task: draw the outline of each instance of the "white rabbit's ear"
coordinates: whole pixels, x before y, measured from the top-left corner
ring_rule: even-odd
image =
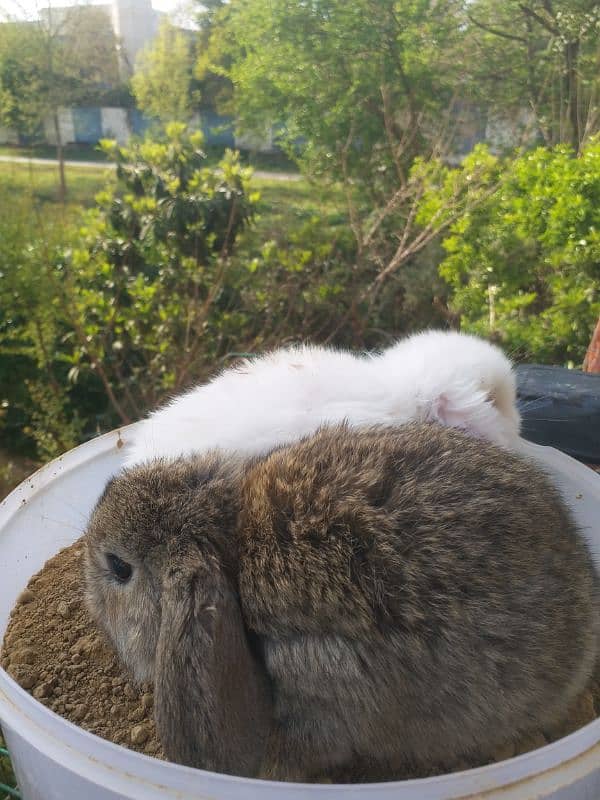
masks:
[[[155,681],[155,712],[158,732],[166,757],[176,762],[213,771],[252,777],[259,773],[271,725],[272,707],[267,678],[251,651],[236,594],[215,558],[208,563],[199,552],[194,561],[189,558],[183,566],[171,569],[163,584],[161,625],[157,650]]]
[[[502,446],[510,446],[518,435],[518,414],[515,408],[514,417],[503,414],[493,393],[488,393],[476,386],[465,383],[460,386],[449,388],[436,396],[426,403],[426,419],[451,427],[459,428],[476,437],[486,439]]]

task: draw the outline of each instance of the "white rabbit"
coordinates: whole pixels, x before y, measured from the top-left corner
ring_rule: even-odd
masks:
[[[391,405],[391,419],[436,420],[448,426],[464,429],[472,435],[490,440],[505,447],[513,448],[519,439],[520,417],[516,404],[516,382],[511,363],[500,349],[477,337],[452,331],[437,331],[433,330],[410,336],[384,351],[376,361],[378,378],[383,383]]]
[[[193,388],[150,415],[138,426],[127,449],[125,465],[129,466],[157,456],[170,457],[206,451],[216,447],[248,455],[262,455],[277,446],[293,442],[324,424],[334,424],[346,420],[352,425],[401,424],[411,420],[435,420],[509,447],[518,440],[519,416],[515,406],[515,381],[509,361],[498,348],[480,339],[452,332],[430,331],[402,340],[379,355],[368,356],[314,346],[300,346],[277,350],[222,372],[207,384]]]
[[[217,447],[249,455],[267,452],[277,445],[290,443],[315,430],[325,422],[341,421],[347,416],[353,423],[382,421],[372,410],[372,395],[369,359],[346,352],[311,346],[299,346],[277,350],[264,356],[246,360],[240,365],[225,370],[208,383],[197,387],[176,398],[144,420],[134,434],[134,440],[128,449],[126,465],[131,465],[155,456],[171,456],[207,450]]]

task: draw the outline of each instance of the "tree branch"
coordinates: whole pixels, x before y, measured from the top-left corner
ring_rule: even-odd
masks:
[[[544,28],[555,36],[560,36],[560,30],[545,18],[522,3],[519,3],[519,7],[523,13],[535,20]]]
[[[363,250],[362,230],[358,213],[354,202],[352,184],[349,174],[348,167],[348,153],[354,139],[355,119],[353,118],[350,124],[350,128],[345,142],[341,149],[341,165],[344,178],[344,189],[346,197],[350,226],[355,237],[359,252]]]
[[[389,91],[388,87],[383,83],[380,87],[380,91],[382,99],[384,127],[386,138],[398,179],[401,185],[405,185],[406,177],[399,158],[398,157],[398,152],[401,152],[401,145],[396,149],[392,128],[392,116],[390,108]]]
[[[492,34],[506,39],[520,42],[526,45],[527,41],[526,38],[514,34],[510,34],[492,27],[477,20],[470,14],[467,14],[467,17],[472,24],[481,29]]]

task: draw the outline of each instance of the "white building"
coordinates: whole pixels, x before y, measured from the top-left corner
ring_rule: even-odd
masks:
[[[130,75],[133,71],[137,55],[156,35],[161,14],[153,9],[150,0],[113,0],[110,6],[111,19],[114,32],[118,42],[121,71],[123,75]]]

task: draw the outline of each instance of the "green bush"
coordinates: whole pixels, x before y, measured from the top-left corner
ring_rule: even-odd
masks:
[[[4,275],[0,283],[0,376],[9,400],[0,407],[0,424],[15,434],[9,448],[27,452],[26,441],[45,459],[99,432],[135,419],[168,397],[227,365],[237,352],[255,352],[299,340],[363,349],[382,347],[395,337],[428,326],[461,323],[463,328],[499,340],[517,355],[552,362],[581,362],[598,312],[598,145],[591,145],[576,159],[565,149],[539,151],[501,162],[480,146],[455,170],[435,161],[416,161],[411,172],[410,210],[415,209],[413,239],[427,233],[426,246],[416,248],[380,283],[378,277],[398,244],[403,206],[381,220],[361,206],[366,230],[380,220],[369,247],[360,247],[346,212],[342,187],[319,188],[305,181],[261,184],[262,197],[249,193],[249,173],[231,152],[215,167],[207,168],[200,137],[175,124],[162,142],[144,141],[126,150],[107,143],[104,149],[119,162],[116,177],[97,197],[97,206],[69,226],[34,229],[26,224],[27,206],[0,222]]]
[[[577,158],[565,145],[552,149],[540,148],[512,159],[497,161],[488,178],[491,195],[452,225],[443,245],[447,254],[440,266],[440,273],[452,288],[451,306],[460,316],[462,329],[496,339],[519,357],[544,363],[581,365],[600,311],[600,142],[590,142]]]
[[[357,259],[356,243],[345,218],[339,214],[327,216],[322,212],[297,219],[287,219],[278,231],[264,230],[262,241],[253,230],[254,248],[247,248],[245,242],[241,242],[238,260],[240,268],[233,288],[238,297],[230,315],[237,317],[239,349],[250,350],[263,349],[294,341],[311,341],[360,350],[380,347],[404,333],[433,324],[443,325],[445,321],[442,309],[435,306],[433,300],[444,295],[444,282],[437,276],[438,248],[435,243],[410,261],[399,275],[387,282],[375,298],[368,291],[379,271],[376,262]],[[245,251],[248,257],[239,259]]]
[[[236,154],[227,153],[216,168],[206,168],[200,133],[189,135],[183,125],[172,125],[164,142],[143,141],[126,150],[105,142],[105,148],[118,162],[117,177],[97,197],[97,205],[82,216],[81,211],[65,224],[46,209],[34,195],[23,192],[0,219],[0,374],[3,390],[0,399],[0,427],[8,450],[48,459],[100,431],[137,418],[171,392],[178,390],[203,374],[227,345],[220,334],[224,303],[233,268],[232,255],[236,239],[249,220],[254,200],[246,194],[249,171],[241,167]]]
[[[73,414],[66,401],[67,367],[60,353],[60,340],[66,331],[54,288],[53,259],[69,234],[64,226],[49,219],[45,210],[32,194],[11,194],[9,206],[7,192],[4,197],[11,212],[0,216],[0,387],[0,427],[3,445],[11,451],[30,456],[36,455],[49,456],[72,446],[79,441],[81,433],[77,414]]]
[[[70,362],[69,379],[75,384],[92,376],[106,397],[106,424],[135,420],[169,393],[185,387],[197,374],[203,363],[213,360],[220,343],[214,333],[222,296],[230,279],[232,253],[238,235],[251,217],[253,199],[246,194],[249,171],[240,166],[237,154],[228,151],[215,168],[205,167],[201,133],[188,133],[183,124],[169,124],[164,142],[143,141],[130,148],[118,148],[115,143],[103,143],[117,163],[117,184],[97,196],[98,208],[90,211],[72,246],[55,266],[56,290],[60,297],[69,331],[64,355]]]

